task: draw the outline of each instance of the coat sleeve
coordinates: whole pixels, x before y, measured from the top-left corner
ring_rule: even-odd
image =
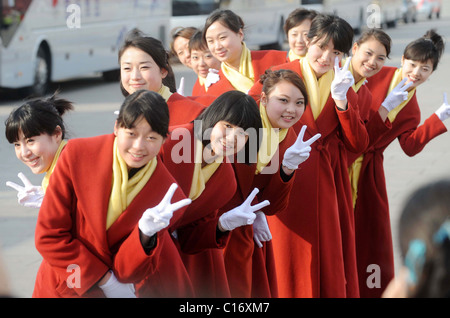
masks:
[[[424,123],[415,129],[411,129],[401,134],[398,138],[401,147],[405,153],[409,156],[413,156],[417,154],[422,151],[426,144],[434,138],[443,133],[447,131],[446,127],[436,114],[432,114]]]
[[[350,88],[347,94],[348,106],[347,110],[343,111],[336,109],[337,114],[341,125],[342,133],[342,140],[349,151],[357,153],[363,152],[369,144],[369,137],[364,123],[360,116],[358,103],[359,103],[358,95]]]
[[[36,248],[42,256],[50,265],[61,281],[67,281],[68,277],[72,273],[66,269],[71,264],[79,266],[80,280],[80,287],[76,286],[72,289],[79,295],[82,295],[98,282],[101,278],[108,270],[109,266],[90,250],[89,246],[90,242],[85,242],[71,234],[77,222],[73,219],[77,205],[77,201],[72,182],[72,173],[69,159],[71,155],[69,149],[63,151],[53,174],[38,216],[35,234],[35,240]]]

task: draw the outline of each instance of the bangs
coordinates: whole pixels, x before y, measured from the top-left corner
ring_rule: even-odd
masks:
[[[22,106],[12,113],[5,122],[6,127],[5,131],[5,135],[9,143],[13,143],[18,141],[20,132],[22,132],[25,138],[29,138],[40,135],[43,133],[47,133],[44,128],[41,127],[38,120],[33,120],[32,115],[26,107]]]
[[[431,41],[424,40],[419,43],[412,45],[405,49],[404,56],[405,59],[426,63],[429,59],[432,63],[435,69],[438,61],[436,49]]]

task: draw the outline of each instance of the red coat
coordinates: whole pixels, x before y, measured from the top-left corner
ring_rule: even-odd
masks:
[[[242,226],[231,231],[229,241],[224,252],[226,269],[232,297],[278,297],[276,275],[271,242],[265,242],[263,248],[256,247],[253,238],[253,226]],[[289,182],[284,182],[281,178],[279,169],[286,149],[294,143],[297,137],[293,130],[289,129],[287,136],[280,144],[270,163],[265,169],[275,169],[270,173],[261,173],[255,176],[256,164],[247,165],[242,163],[233,163],[238,183],[238,190],[233,198],[221,212],[226,212],[243,203],[256,186],[260,191],[252,205],[269,199],[270,205],[262,209],[266,215],[272,215],[286,208],[290,193],[295,177],[291,178]]]
[[[264,74],[266,70],[271,68],[272,66],[281,64],[286,62],[286,52],[282,51],[270,50],[260,50],[258,51],[251,51],[252,66],[253,66],[255,82],[259,80],[260,76]],[[220,80],[212,85],[208,88],[207,95],[215,96],[219,96],[226,91],[235,90],[233,86],[225,76],[220,68],[219,73]]]
[[[190,122],[195,119],[204,110],[205,106],[200,103],[193,100],[185,97],[177,93],[173,93],[167,102],[169,110],[170,118],[169,126],[181,125]]]
[[[297,172],[287,209],[268,218],[272,233],[276,268],[284,268],[276,271],[280,297],[358,297],[358,288],[356,266],[355,243],[353,239],[351,204],[351,190],[348,178],[347,150],[363,151],[368,144],[368,136],[359,113],[359,98],[352,89],[347,94],[349,108],[345,111],[338,111],[330,94],[326,105],[315,121],[309,105],[299,122],[293,127],[298,134],[303,125],[307,125],[305,140],[321,132],[321,138],[313,144],[309,159],[301,165]],[[273,67],[273,69],[290,69],[302,76],[299,60]],[[261,93],[261,84],[256,84],[248,93],[254,97]]]
[[[371,112],[372,116],[367,124],[367,129],[370,139],[370,143],[364,155],[358,186],[358,194],[355,209],[355,221],[358,268],[360,279],[360,289],[362,297],[380,297],[385,288],[394,275],[394,265],[393,248],[388,200],[383,164],[383,151],[397,138],[401,147],[408,156],[413,156],[420,152],[430,140],[447,131],[446,127],[434,113],[420,126],[420,111],[415,94],[409,102],[398,114],[396,118],[392,123],[387,119],[383,122],[378,112],[379,107],[387,95],[388,89],[396,68],[392,67],[383,67],[381,71],[369,79],[368,85],[373,97]],[[373,272],[367,271],[370,264],[376,264],[380,266],[381,282],[381,288],[368,288],[366,281],[368,277]],[[360,153],[350,157],[350,162],[361,154]]]
[[[179,223],[170,230],[176,230],[181,255],[194,287],[196,297],[230,297],[222,251],[227,241],[228,235],[217,235],[218,209],[225,205],[233,196],[237,187],[233,169],[230,163],[224,162],[217,169],[206,184],[202,194],[189,205]],[[162,158],[165,164],[180,186],[187,195],[190,193],[195,165],[194,160],[195,153],[192,147],[196,141],[193,131],[193,123],[171,128],[173,128],[171,133],[174,138],[166,141],[163,147]],[[177,162],[178,155],[186,155],[187,162]],[[180,145],[183,145],[183,151],[180,153]]]
[[[97,283],[109,269],[113,270],[118,280],[122,282],[138,283],[148,276],[157,275],[161,255],[167,255],[167,247],[174,246],[166,229],[157,233],[157,245],[148,256],[141,246],[137,224],[145,209],[158,205],[174,180],[163,164],[159,162],[150,180],[110,228],[106,231],[106,218],[111,189],[112,175],[113,144],[114,134],[95,137],[70,140],[63,151],[53,174],[39,213],[35,235],[36,247],[43,259],[37,275],[33,297],[105,297]],[[79,285],[71,289],[66,282],[74,277],[67,267],[72,264],[79,268]],[[178,253],[172,253],[171,260],[174,268],[183,267]],[[182,216],[184,208],[175,212],[171,222],[177,222]],[[172,200],[178,200],[186,198],[178,188]],[[163,287],[152,282],[155,290]],[[92,164],[93,160],[100,164]]]

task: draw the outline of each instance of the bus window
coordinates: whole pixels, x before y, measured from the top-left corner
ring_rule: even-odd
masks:
[[[179,16],[202,15],[206,15],[210,13],[216,9],[220,7],[220,0],[199,0],[195,1],[191,0],[173,0],[172,3],[172,16]]]

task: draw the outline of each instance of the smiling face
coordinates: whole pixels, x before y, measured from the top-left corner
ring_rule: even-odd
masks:
[[[220,70],[220,62],[213,56],[209,50],[199,50],[191,49],[191,66],[195,73],[199,76],[205,78],[207,77],[210,68]]]
[[[417,87],[426,81],[433,72],[433,64],[431,60],[427,60],[426,62],[423,62],[406,59],[402,55],[402,78],[408,78],[406,84],[410,82],[415,83],[407,90],[411,90]]]
[[[344,54],[344,53],[335,49],[334,48],[334,44],[332,39],[329,40],[328,43],[323,43],[323,40],[314,38],[311,42],[308,43],[308,52],[306,56],[310,65],[314,71],[317,78],[319,78],[334,67],[336,56],[340,62]]]
[[[176,52],[177,56],[181,63],[188,67],[191,67],[191,57],[189,49],[189,39],[185,38],[181,36],[179,36],[174,40],[173,45],[173,50]]]
[[[355,82],[359,82],[363,77],[368,78],[374,75],[379,72],[385,63],[387,56],[386,47],[373,37],[359,45],[355,42],[352,49],[352,59],[351,61],[354,73]]]
[[[220,156],[231,156],[237,153],[243,149],[249,137],[247,133],[242,128],[229,123],[225,121],[220,121],[212,128],[210,139],[211,143],[211,147],[215,155]]]
[[[128,47],[123,53],[120,59],[120,63],[121,81],[122,85],[129,94],[141,89],[151,90],[157,92],[160,90],[162,84],[162,80],[166,77],[168,72],[166,70],[159,67],[151,56],[142,50],[134,47]]]
[[[263,92],[261,96],[261,102],[264,107],[266,107],[266,112],[272,126],[274,128],[286,129],[292,126],[300,119],[304,112],[305,108],[305,99],[301,91],[296,86],[289,82],[285,81],[280,81],[271,91],[268,96]]]
[[[135,168],[141,168],[153,159],[158,153],[165,140],[165,138],[156,132],[152,130],[150,124],[146,121],[144,117],[140,117],[131,128],[119,127],[116,121],[114,132],[117,138],[117,143],[119,154],[123,158],[127,165],[128,169]]]
[[[298,25],[288,30],[288,41],[290,49],[298,56],[305,56],[307,52],[307,35],[309,31],[311,24],[311,20],[307,19]]]
[[[239,67],[242,48],[242,43],[244,36],[242,30],[242,28],[237,34],[228,28],[218,21],[216,21],[207,29],[205,38],[210,51],[220,62],[224,62],[233,67],[238,69]]]
[[[47,172],[53,161],[55,155],[62,140],[62,134],[60,129],[57,129],[54,135],[49,135],[44,133],[40,135],[27,138],[26,139],[23,133],[19,130],[19,139],[14,144],[16,157],[28,166],[34,174],[38,174]]]

